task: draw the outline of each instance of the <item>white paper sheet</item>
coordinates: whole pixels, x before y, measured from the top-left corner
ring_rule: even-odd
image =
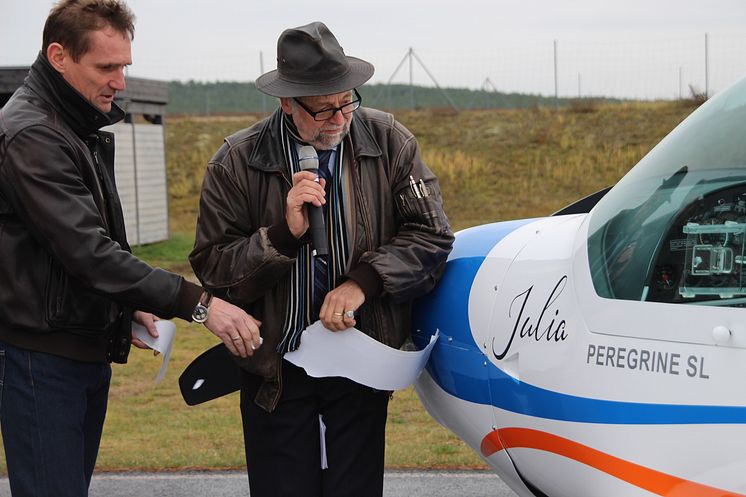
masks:
[[[296,351],[287,353],[284,357],[294,364],[305,369],[310,376],[319,377],[341,376],[349,378],[361,384],[381,390],[397,390],[405,388],[414,382],[427,362],[430,353],[437,340],[438,332],[433,336],[430,342],[422,351],[403,351],[386,346],[358,330],[353,328],[337,332],[333,332],[325,328],[320,321],[316,321],[302,332],[301,345]]]
[[[144,326],[133,322],[132,327],[134,335],[143,342],[154,350],[160,352],[162,357],[162,364],[160,370],[155,379],[155,384],[159,384],[165,376],[170,358],[176,327],[173,322],[166,320],[160,320],[155,322],[159,337],[154,338],[149,334]]]

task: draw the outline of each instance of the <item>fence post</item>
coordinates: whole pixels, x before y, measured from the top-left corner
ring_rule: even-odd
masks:
[[[266,98],[265,94],[261,91],[262,111],[262,116],[266,115]],[[259,54],[260,72],[260,76],[264,74],[264,72],[263,53],[260,49]]]
[[[705,99],[709,99],[709,52],[708,33],[705,33]]]
[[[413,51],[412,47],[410,47],[408,52],[409,60],[409,77],[410,95],[411,109],[413,110],[416,108],[414,92],[413,73],[413,59],[412,55]]]
[[[557,44],[557,40],[554,40],[553,44],[554,50],[554,85],[555,103],[555,107],[558,107],[558,63]]]

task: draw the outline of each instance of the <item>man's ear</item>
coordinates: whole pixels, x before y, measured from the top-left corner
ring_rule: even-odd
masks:
[[[291,99],[289,98],[284,97],[280,97],[280,104],[282,109],[285,114],[290,115],[292,114],[292,106]]]
[[[65,64],[69,55],[67,53],[62,45],[55,42],[48,45],[46,53],[47,59],[54,69],[61,74],[65,74]]]

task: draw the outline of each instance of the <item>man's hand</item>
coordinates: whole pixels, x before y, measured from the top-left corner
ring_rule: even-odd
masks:
[[[315,173],[308,171],[301,171],[293,175],[293,186],[289,191],[287,197],[286,220],[291,233],[298,239],[306,232],[309,226],[308,214],[304,204],[310,203],[318,207],[326,203],[325,198],[325,181],[322,177],[319,182]]]
[[[154,322],[158,321],[158,317],[150,313],[142,311],[135,311],[133,314],[133,322],[137,323],[145,327],[152,338],[158,338],[159,335]],[[132,335],[132,344],[138,348],[143,349],[150,349],[147,345],[139,339],[135,337],[134,332]],[[158,355],[159,351],[154,351],[154,355]]]
[[[356,321],[354,317],[354,312],[365,302],[365,296],[362,290],[357,283],[351,280],[347,280],[327,294],[320,310],[319,317],[323,325],[328,329],[332,331],[341,331],[356,325]]]
[[[253,355],[254,351],[260,347],[263,341],[259,331],[260,322],[238,307],[218,298],[213,298],[209,308],[208,318],[204,325],[214,334],[221,339],[231,353],[244,358]]]

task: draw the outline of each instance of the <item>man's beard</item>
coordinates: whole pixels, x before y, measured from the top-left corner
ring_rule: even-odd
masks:
[[[322,133],[323,128],[318,130],[315,136],[307,142],[318,150],[330,150],[335,148],[344,138],[349,132],[350,126],[350,122],[345,122],[342,130],[340,133],[333,135]]]

